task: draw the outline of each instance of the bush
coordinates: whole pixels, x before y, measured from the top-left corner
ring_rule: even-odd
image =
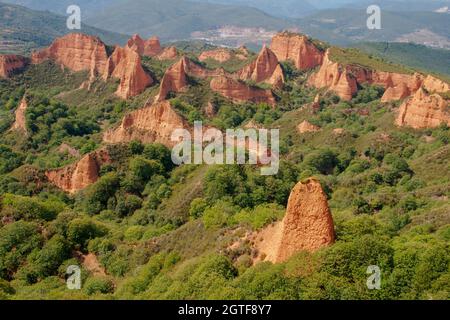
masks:
[[[2,205],[3,203],[2,214],[4,216],[11,216],[16,220],[23,219],[28,221],[36,219],[40,219],[48,221],[55,219],[59,212],[63,211],[65,207],[64,203],[58,200],[43,200],[36,198],[19,196],[10,194],[3,195]]]
[[[8,225],[0,229],[0,278],[6,279],[11,278],[13,274],[22,263],[30,252],[35,249],[40,247],[42,240],[42,236],[38,233],[38,228],[36,224],[23,221],[19,221]]]
[[[115,285],[112,279],[104,277],[95,277],[93,278],[88,278],[84,285],[84,292],[89,295],[98,294],[109,294],[114,292]]]
[[[258,206],[251,210],[247,209],[242,210],[231,218],[232,224],[246,223],[252,226],[253,229],[260,229],[271,223],[276,221],[280,219],[284,216],[285,212],[284,208],[278,205],[274,204],[267,204]]]
[[[129,242],[135,241],[139,241],[142,237],[144,233],[145,229],[144,227],[140,226],[131,226],[125,231],[124,236],[126,241],[131,241]]]
[[[196,219],[202,216],[204,214],[203,213],[208,206],[208,205],[205,199],[201,198],[195,198],[191,203],[189,212],[190,216],[194,219]]]
[[[119,186],[119,179],[117,173],[109,173],[99,179],[94,185],[90,186],[84,195],[84,206],[88,214],[94,215],[99,213],[107,208],[107,203],[110,198],[114,195],[117,190]]]
[[[83,249],[87,248],[89,240],[104,236],[108,233],[108,229],[104,226],[94,222],[88,218],[80,218],[72,220],[69,224],[67,234],[68,240],[72,242],[72,244],[76,245]]]
[[[205,210],[203,215],[202,220],[206,228],[219,228],[227,226],[230,218],[237,212],[237,208],[229,202],[221,200],[217,202],[214,206]]]
[[[48,241],[40,251],[37,251],[30,255],[28,268],[39,278],[42,279],[56,273],[59,267],[64,261],[70,257],[70,248],[69,244],[61,235],[56,235]]]

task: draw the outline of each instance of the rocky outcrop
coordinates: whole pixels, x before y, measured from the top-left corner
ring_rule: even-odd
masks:
[[[268,48],[265,45],[255,61],[238,72],[239,79],[244,80],[251,80],[257,83],[264,82],[273,85],[277,87],[281,87],[284,83],[284,76],[283,71],[275,54]]]
[[[178,51],[175,46],[172,46],[165,48],[155,57],[159,60],[175,60],[178,56]]]
[[[59,169],[51,170],[46,172],[47,179],[56,186],[65,191],[71,193],[75,193],[91,185],[97,181],[99,177],[99,173],[102,165],[111,163],[110,155],[106,149],[102,149],[88,154],[74,164]]]
[[[160,41],[158,37],[152,37],[146,41],[145,42],[143,55],[151,57],[153,57],[157,55],[163,50],[161,46]]]
[[[131,49],[138,53],[138,54],[142,56],[144,54],[145,46],[145,42],[138,34],[134,34],[128,41],[126,46]]]
[[[162,79],[159,92],[156,98],[156,101],[162,101],[166,99],[170,92],[181,92],[187,87],[188,83],[186,71],[186,59],[182,59],[170,67],[165,73]]]
[[[115,129],[107,131],[104,135],[103,140],[108,143],[116,143],[129,142],[137,139],[143,143],[161,143],[169,147],[175,146],[176,142],[172,142],[170,138],[175,129],[189,129],[188,123],[173,109],[168,101],[163,101],[132,112],[125,116],[120,126]]]
[[[409,96],[414,93],[422,86],[423,80],[423,76],[417,73],[411,74],[404,74],[387,72],[371,71],[371,79],[366,79],[368,83],[380,85],[386,88],[386,90],[381,100],[383,102],[387,102],[392,101],[401,100]],[[358,82],[362,83],[361,81]]]
[[[330,90],[335,92],[341,99],[346,100],[351,100],[356,93],[358,89],[357,84],[357,80],[349,70],[335,62],[331,61],[329,57],[330,53],[328,50],[325,56],[321,67],[318,72],[310,76],[308,83],[313,86],[317,88],[327,88]]]
[[[283,32],[274,36],[270,47],[277,57],[279,61],[292,61],[298,69],[303,70],[310,69],[322,64],[324,53],[311,42],[306,36],[287,32]]]
[[[244,83],[224,75],[213,78],[210,84],[211,89],[216,92],[231,100],[239,103],[249,101],[255,103],[266,103],[270,105],[275,105],[275,99],[271,90],[266,90],[259,88],[249,86]]]
[[[233,58],[233,55],[230,50],[228,50],[224,48],[220,48],[218,49],[210,50],[202,52],[198,57],[199,61],[203,62],[209,59],[214,60],[221,63],[227,62]]]
[[[402,104],[399,110],[399,113],[396,120],[396,125],[401,126],[408,126],[417,129],[433,128],[437,127],[443,123],[450,125],[450,117],[449,102],[438,94],[429,94],[420,88],[413,96]]]
[[[195,63],[186,57],[184,55],[180,60],[169,68],[165,73],[161,82],[160,89],[155,101],[161,101],[165,100],[170,92],[181,92],[185,90],[188,85],[188,76],[203,79],[210,77],[213,77],[224,74],[226,73],[222,69],[214,70],[210,70],[202,67]]]
[[[23,97],[18,107],[15,112],[15,121],[12,126],[10,130],[16,130],[20,131],[24,133],[27,133],[26,122],[26,110],[28,106],[28,104],[26,98],[27,97]]]
[[[120,79],[120,83],[116,93],[116,95],[124,99],[128,99],[141,93],[149,86],[153,83],[153,80],[144,70],[141,63],[141,58],[137,52],[127,47],[123,48],[117,46],[116,49],[108,60],[104,76],[105,80],[111,77],[114,78]]]
[[[27,58],[21,56],[15,55],[0,55],[0,78],[8,78],[15,72],[24,68],[28,63],[29,62]]]
[[[32,62],[36,64],[41,63],[46,60],[52,60],[61,65],[75,72],[87,70],[91,72],[91,77],[103,74],[108,60],[107,50],[105,44],[97,37],[76,33],[72,33],[55,40],[50,47],[38,52],[32,53]]]
[[[325,55],[321,68],[308,79],[308,84],[318,88],[326,88],[335,92],[344,100],[350,100],[357,93],[359,85],[370,84],[383,86],[386,90],[381,99],[382,102],[387,102],[405,99],[415,93],[419,88],[423,87],[432,92],[444,92],[448,91],[448,84],[431,76],[425,77],[421,74],[417,73],[411,74],[406,74],[374,70],[358,65],[343,65],[331,60],[331,54],[329,49]]]
[[[224,63],[234,59],[242,60],[246,60],[250,55],[250,53],[246,47],[241,47],[235,50],[231,50],[226,48],[219,48],[202,52],[198,57],[199,61],[203,62],[210,59],[220,63]]]
[[[297,129],[300,134],[313,132],[317,132],[321,130],[321,128],[317,126],[312,124],[306,120],[305,120],[297,126]]]
[[[299,182],[293,189],[289,198],[286,214],[283,220],[269,226],[257,233],[250,236],[250,240],[256,250],[257,254],[255,262],[262,261],[270,261],[274,263],[280,263],[284,262],[297,253],[303,251],[313,252],[321,248],[333,244],[335,240],[334,226],[333,219],[328,204],[326,195],[323,190],[319,181],[311,178],[303,182]]]
[[[447,83],[441,80],[430,75],[428,75],[424,81],[423,86],[428,92],[433,93],[444,93],[450,91],[450,85]]]
[[[310,251],[314,251],[334,243],[335,237],[333,219],[328,204],[326,195],[321,186],[320,182],[314,179],[308,179],[307,181],[298,183],[291,192],[288,203],[286,214],[281,225],[281,238],[277,253],[276,262],[281,262],[285,261],[298,252],[303,250]]]

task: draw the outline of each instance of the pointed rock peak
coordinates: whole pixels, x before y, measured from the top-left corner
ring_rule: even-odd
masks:
[[[282,263],[301,251],[313,252],[330,245],[334,243],[335,239],[334,224],[333,220],[326,196],[319,181],[313,178],[310,178],[298,183],[292,190],[288,202],[286,213],[283,220],[274,224],[270,225],[256,234],[252,235],[250,239],[258,253],[258,255],[255,261],[270,261],[274,263]]]
[[[135,51],[140,55],[142,55],[144,54],[145,44],[144,40],[137,34],[135,34],[129,39],[127,43],[127,47],[130,48]]]
[[[140,94],[149,86],[153,83],[153,79],[143,70],[141,59],[138,53],[131,48],[127,47],[123,48],[117,47],[109,59],[104,77],[104,79],[111,77],[120,79],[120,84],[115,94],[123,99],[127,99]]]
[[[93,152],[86,155],[76,163],[67,166],[59,169],[51,170],[46,172],[47,179],[59,188],[70,193],[75,193],[93,184],[98,180],[101,167],[105,164],[112,163],[107,149],[104,148]]]
[[[328,204],[327,197],[319,181],[313,178],[311,178],[297,184],[292,191],[289,198],[286,215],[282,222],[281,240],[278,249],[276,260],[278,262],[284,262],[292,256],[302,250],[310,251],[314,251],[334,243],[335,237],[333,219]]]

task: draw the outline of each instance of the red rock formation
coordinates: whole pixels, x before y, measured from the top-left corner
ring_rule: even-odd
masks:
[[[161,82],[160,89],[155,101],[161,101],[165,100],[170,92],[181,92],[186,88],[188,84],[187,75],[185,69],[186,59],[182,59],[170,67],[165,73]]]
[[[9,78],[14,72],[23,68],[28,64],[28,59],[24,57],[16,55],[0,55],[0,78]]]
[[[256,103],[266,103],[273,106],[275,105],[275,99],[273,95],[271,90],[266,90],[258,88],[251,87],[239,81],[235,80],[230,77],[224,75],[213,78],[210,84],[211,89],[216,92],[236,102],[244,102],[248,101]]]
[[[258,83],[264,82],[278,87],[284,85],[284,76],[283,71],[281,67],[275,54],[268,48],[265,45],[255,61],[238,72],[238,77],[242,80],[250,80],[254,81]]]
[[[396,125],[401,126],[408,126],[417,129],[432,128],[437,127],[443,123],[450,125],[450,117],[449,102],[443,98],[438,94],[428,94],[423,89],[419,89],[414,95],[413,97],[403,103],[400,108],[398,116],[396,120]]]
[[[450,85],[447,83],[430,75],[428,75],[425,80],[424,79],[423,85],[426,90],[431,93],[444,93],[450,91]]]
[[[335,240],[333,219],[329,208],[326,195],[321,186],[320,182],[314,179],[308,179],[307,181],[298,183],[291,192],[288,203],[286,216],[283,218],[281,229],[281,239],[276,258],[276,262],[284,262],[292,256],[302,250],[313,251],[332,244]]]
[[[305,120],[297,126],[297,128],[298,132],[302,134],[304,133],[317,132],[321,130],[321,128],[317,126],[312,124],[309,122]]]
[[[21,131],[25,133],[27,132],[26,125],[26,119],[25,114],[26,116],[26,110],[28,106],[27,102],[26,97],[23,97],[15,113],[15,121],[11,128],[11,130],[16,130]]]
[[[177,58],[178,56],[178,52],[176,48],[177,47],[171,46],[166,48],[165,48],[155,57],[159,60],[173,60]]]
[[[110,163],[111,161],[108,151],[105,148],[86,155],[80,160],[78,162],[63,168],[47,171],[46,175],[49,181],[66,192],[73,193],[77,192],[91,185],[97,181],[99,177],[99,173],[102,165]]]
[[[142,69],[141,59],[138,53],[128,47],[122,48],[117,46],[116,49],[108,60],[107,66],[105,70],[104,78],[105,80],[111,77],[120,79],[120,83],[116,93],[116,95],[124,99],[128,99],[141,93],[150,85],[153,83],[153,79]]]
[[[145,42],[143,55],[151,57],[153,57],[159,54],[162,50],[162,49],[159,38],[157,37],[153,37],[145,41]]]
[[[325,56],[321,67],[318,72],[310,76],[308,83],[313,86],[317,88],[327,88],[335,92],[341,99],[346,100],[351,100],[354,95],[358,90],[356,78],[344,67],[335,62],[331,61],[329,57],[329,52],[328,50]]]
[[[133,50],[142,56],[144,53],[145,47],[145,43],[143,39],[137,34],[135,34],[129,39],[127,43],[127,47]]]
[[[293,189],[289,198],[286,214],[283,220],[268,226],[260,231],[247,237],[251,242],[257,251],[257,255],[253,262],[264,261],[270,261],[274,263],[280,263],[284,262],[297,253],[301,251],[306,251],[313,252],[323,247],[333,244],[335,239],[333,219],[328,205],[327,198],[318,180],[311,178],[303,182],[299,182]]]
[[[423,80],[423,76],[417,73],[413,74],[403,74],[386,72],[372,71],[371,79],[367,82],[380,85],[385,87],[386,89],[385,93],[380,101],[385,102],[394,101],[403,99],[409,96],[415,92],[421,87]]]
[[[53,60],[57,63],[75,72],[88,70],[91,71],[91,76],[103,74],[107,63],[108,58],[105,44],[97,37],[76,33],[72,34],[69,34],[55,40],[50,47],[38,52],[32,53],[32,62],[37,64],[49,59]]]
[[[305,70],[313,68],[321,64],[323,60],[324,53],[320,50],[304,35],[283,32],[274,36],[271,45],[271,49],[275,54],[280,62],[289,60],[293,61],[296,67],[301,70]]]
[[[185,90],[188,84],[187,77],[188,76],[204,79],[204,78],[213,77],[224,74],[223,69],[213,70],[209,70],[200,66],[193,62],[189,59],[187,57],[183,56],[180,60],[169,68],[165,73],[161,82],[160,89],[155,101],[161,101],[165,100],[170,92],[181,92]]]
[[[171,142],[171,135],[175,129],[189,128],[188,123],[173,109],[168,101],[163,101],[132,112],[124,117],[120,126],[116,129],[107,131],[104,135],[103,140],[108,143],[114,143],[129,142],[134,140],[138,140],[144,143],[161,143],[169,147],[175,146],[176,142]]]
[[[233,55],[232,54],[229,50],[223,48],[219,48],[219,49],[210,50],[202,52],[199,56],[198,59],[203,62],[209,59],[215,60],[216,61],[222,63],[226,62],[232,59]]]

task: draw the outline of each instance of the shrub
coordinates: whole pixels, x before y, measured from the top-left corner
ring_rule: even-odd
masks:
[[[131,226],[125,231],[124,236],[126,241],[139,241],[142,237],[144,233],[145,229],[144,227],[140,226]]]
[[[88,218],[79,218],[72,220],[69,224],[67,234],[68,240],[74,244],[80,246],[80,248],[84,249],[87,247],[89,240],[99,237],[103,237],[108,233],[108,229],[104,226],[94,222]]]
[[[104,277],[96,277],[92,278],[88,278],[84,285],[84,289],[85,293],[89,295],[98,294],[106,294],[113,293],[115,285],[111,278]]]
[[[253,229],[260,229],[269,224],[273,222],[278,220],[283,217],[285,213],[285,209],[279,205],[273,204],[266,204],[264,205],[260,205],[251,210],[245,209],[241,211],[232,217],[232,223],[238,224],[239,223],[246,223],[252,226]]]
[[[0,278],[10,278],[32,250],[39,248],[42,242],[42,236],[39,234],[37,225],[36,224],[23,221],[19,221],[8,225],[0,229]]]
[[[208,205],[205,199],[201,198],[195,198],[191,203],[189,212],[190,216],[194,219],[196,219],[202,216],[204,214],[203,213],[208,206]]]
[[[64,261],[70,257],[70,248],[68,243],[63,237],[59,235],[55,235],[45,244],[41,250],[34,253],[30,255],[29,262],[29,268],[41,279],[52,275],[57,272],[58,268]]]
[[[84,195],[84,206],[88,214],[94,215],[99,213],[107,208],[107,203],[110,198],[114,195],[119,186],[119,179],[117,173],[109,173],[99,179],[95,184],[88,188],[88,189]]]
[[[3,203],[2,215],[10,216],[17,220],[21,219],[28,220],[40,219],[48,221],[55,219],[59,212],[63,211],[65,207],[64,203],[58,200],[42,200],[37,198],[20,196],[10,194],[3,195],[2,205]]]

